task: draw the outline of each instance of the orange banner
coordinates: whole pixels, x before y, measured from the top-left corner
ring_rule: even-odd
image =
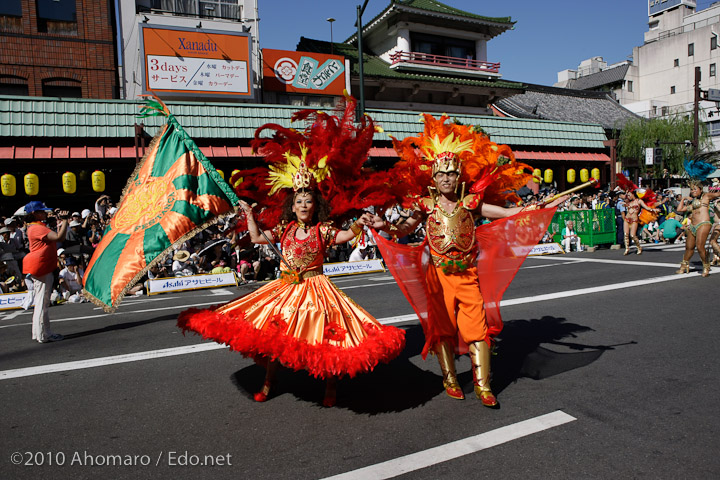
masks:
[[[143,88],[145,93],[169,92],[195,96],[199,94],[249,97],[253,96],[251,76],[252,66],[250,60],[250,38],[249,34],[198,30],[177,28],[173,29],[160,28],[143,25],[141,32],[144,63]]]
[[[263,49],[263,86],[265,90],[293,93],[305,93],[327,95],[342,95],[346,85],[346,73],[344,57],[335,55],[267,49]]]

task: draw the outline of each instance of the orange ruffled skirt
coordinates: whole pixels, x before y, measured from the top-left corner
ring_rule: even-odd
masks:
[[[382,325],[339,289],[323,274],[305,279],[301,284],[289,284],[277,279],[251,293],[220,306],[204,310],[190,309],[179,314],[178,325],[184,332],[193,331],[205,338],[224,344],[248,357],[261,361],[266,359],[277,360],[285,366],[297,370],[306,370],[312,375],[319,378],[348,375],[352,377],[359,373],[370,371],[380,362],[386,363],[400,354],[405,344],[405,331],[395,327]]]

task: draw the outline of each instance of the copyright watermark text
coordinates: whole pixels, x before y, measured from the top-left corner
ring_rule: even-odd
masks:
[[[222,454],[194,454],[187,451],[175,451],[171,450],[152,455],[142,454],[96,454],[86,451],[75,451],[69,452],[59,451],[55,452],[47,451],[43,452],[19,451],[10,454],[10,460],[13,465],[26,466],[80,466],[84,467],[107,466],[113,467],[132,466],[160,466],[160,465],[185,467],[190,466],[212,467],[217,466],[232,466],[232,454],[228,453]]]

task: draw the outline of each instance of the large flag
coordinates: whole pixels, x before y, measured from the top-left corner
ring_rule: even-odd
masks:
[[[174,244],[185,241],[216,221],[224,214],[232,213],[239,201],[232,189],[222,178],[162,102],[150,99],[141,116],[162,115],[167,117],[167,122],[153,140],[147,152],[129,179],[116,211],[90,261],[84,277],[84,295],[108,312],[113,312],[129,289],[138,282],[152,265],[162,260]]]

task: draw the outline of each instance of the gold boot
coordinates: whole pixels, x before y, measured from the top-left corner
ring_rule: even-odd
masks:
[[[478,341],[469,343],[469,352],[473,367],[474,387],[476,397],[481,401],[484,406],[492,407],[496,407],[498,403],[490,388],[490,349],[488,345],[485,341]]]
[[[711,269],[711,264],[708,262],[704,262],[703,264],[703,268],[702,277],[706,277],[709,276]]]
[[[629,253],[630,237],[629,235],[625,235],[624,238],[625,251],[624,251],[623,255],[628,255]]]
[[[678,274],[682,274],[689,273],[689,262],[685,260],[684,259],[681,263],[680,269],[679,269],[674,273]]]
[[[435,345],[434,350],[438,359],[443,375],[443,384],[448,396],[455,399],[465,399],[464,395],[457,379],[455,364],[454,351],[450,344],[446,342],[441,342]]]
[[[716,246],[711,244],[712,246],[713,251],[714,255],[711,265],[714,266],[720,265],[720,248],[716,248]]]
[[[633,240],[635,243],[637,247],[637,251],[636,253],[637,255],[641,255],[642,253],[642,248],[640,239],[636,236],[633,236]]]

